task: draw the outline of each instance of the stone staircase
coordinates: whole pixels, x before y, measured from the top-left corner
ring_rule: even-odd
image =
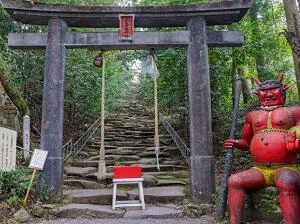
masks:
[[[99,157],[100,141],[100,137],[96,137],[90,141],[88,145],[83,149],[73,161],[65,164],[64,193],[69,203],[73,203],[69,208],[73,206],[82,208],[88,204],[107,205],[111,205],[112,201],[112,170],[114,166],[123,165],[141,165],[143,174],[144,182],[143,182],[146,206],[149,212],[150,207],[160,206],[167,203],[183,200],[186,196],[185,191],[188,181],[188,167],[181,157],[179,150],[169,135],[164,134],[160,135],[160,153],[159,157],[160,167],[160,171],[157,170],[156,161],[153,145],[154,127],[154,123],[153,119],[154,115],[153,110],[141,104],[139,98],[138,85],[132,85],[127,93],[122,107],[112,112],[107,114],[105,122],[105,146],[107,173],[107,180],[97,181],[97,173]],[[117,200],[138,199],[138,192],[136,186],[119,186],[118,191]],[[172,214],[178,216],[178,212],[168,208],[172,210]],[[98,132],[96,136],[101,136]],[[154,210],[159,212],[159,208]]]

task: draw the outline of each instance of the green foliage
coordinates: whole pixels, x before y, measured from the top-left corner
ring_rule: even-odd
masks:
[[[95,67],[92,63],[94,58],[99,52],[86,50],[69,50],[67,56],[65,94],[65,125],[67,128],[69,135],[74,135],[73,131],[76,131],[78,126],[82,125],[83,122],[88,123],[91,118],[98,118],[101,113],[101,98],[102,68]],[[107,52],[104,54],[106,59],[105,72],[105,106],[106,110],[110,110],[119,106],[120,106],[124,99],[124,94],[130,82],[131,77],[129,72],[118,58],[118,52]]]
[[[110,5],[116,5],[118,1],[114,0],[100,0],[102,1],[96,0],[39,0],[34,2],[49,3],[58,4],[75,5],[85,5],[89,6]]]
[[[0,72],[3,73],[7,73],[8,71],[7,66],[3,59],[1,55],[0,56]]]
[[[41,180],[39,182],[38,188],[39,186],[39,194],[38,196],[40,200],[41,201],[43,202],[48,200],[49,198],[50,193],[54,190],[53,189],[48,187],[48,185],[47,185],[44,177],[42,173],[39,173],[37,177],[37,179]]]
[[[13,206],[19,204],[24,198],[30,181],[30,177],[28,175],[28,171],[22,168],[18,168],[14,171],[5,172],[1,171],[0,174],[0,194],[2,194],[7,195],[7,199],[6,203]]]
[[[8,37],[8,33],[11,32],[15,32],[17,31],[17,27],[13,22],[11,18],[5,11],[1,6],[0,8],[0,48],[2,48],[4,47],[6,42],[7,42]]]
[[[157,79],[158,87],[158,93],[159,111],[163,114],[169,116],[171,122],[173,126],[180,134],[183,138],[187,138],[188,134],[187,135],[188,118],[187,120],[188,108],[187,72],[186,53],[186,49],[169,49],[165,50],[161,50],[156,52],[157,53],[158,61],[157,65],[160,75]],[[141,94],[144,100],[149,104],[153,105],[154,90],[153,89],[153,81],[151,77],[147,75],[148,76],[141,77],[140,81],[142,90]]]
[[[222,2],[222,0],[142,0],[142,1],[136,4],[136,5],[151,6],[156,6],[161,5],[159,6],[173,5],[188,4],[199,3],[216,2]]]
[[[229,219],[224,219],[219,222],[217,223],[220,224],[230,224],[230,223]]]
[[[202,215],[201,211],[197,208],[196,208],[190,207],[192,208],[186,208],[183,210],[183,214],[188,217],[191,218],[196,218],[201,216]]]

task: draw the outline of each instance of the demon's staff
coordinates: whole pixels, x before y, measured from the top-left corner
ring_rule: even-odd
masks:
[[[225,169],[224,176],[222,181],[222,185],[218,204],[217,211],[218,218],[224,218],[225,216],[226,207],[228,194],[228,186],[227,181],[230,175],[231,175],[231,171],[233,152],[233,148],[229,149],[228,150],[226,156]],[[234,139],[234,137],[235,129],[238,117],[239,103],[240,96],[241,90],[241,78],[236,76],[235,81],[235,86],[234,90],[235,90],[234,96],[234,100],[233,117],[232,122],[229,139]]]

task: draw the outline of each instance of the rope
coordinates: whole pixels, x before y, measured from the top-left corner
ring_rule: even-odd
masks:
[[[155,54],[153,52],[152,57],[153,55],[154,65],[153,77],[154,81],[154,105],[155,119],[154,117],[155,125],[155,130],[154,143],[154,147],[159,147],[159,142],[158,125],[158,102],[157,97],[158,99],[157,92],[157,76],[156,72],[157,70],[156,66],[157,58]]]
[[[106,63],[105,58],[103,53],[102,55],[103,60],[102,71],[102,87],[101,106],[101,131],[100,150],[100,157],[98,171],[98,179],[101,180],[106,178],[106,170],[105,157],[104,138],[105,118],[104,120],[105,112],[105,61]]]
[[[105,59],[103,54],[103,58],[102,75],[102,90],[101,107],[101,136],[100,153],[100,159],[103,160],[104,160],[105,156],[104,145],[104,135],[105,117],[104,119],[105,113]]]
[[[159,142],[158,125],[158,119],[159,121],[158,115],[159,117],[158,110],[158,102],[157,85],[157,73],[156,75],[157,67],[156,63],[157,61],[157,57],[154,52],[153,54],[152,52],[152,56],[154,61],[154,67],[153,75],[154,83],[154,111],[155,115],[154,119],[155,125],[154,145],[157,162],[157,169],[160,170],[159,163]]]
[[[156,73],[157,69],[156,65],[157,59],[156,55],[153,52],[152,54],[154,62],[154,69],[153,73],[154,85],[154,105],[155,119],[154,117],[155,124],[155,128],[154,145],[155,147],[159,147],[159,142],[158,125],[158,102],[157,85],[157,75]]]

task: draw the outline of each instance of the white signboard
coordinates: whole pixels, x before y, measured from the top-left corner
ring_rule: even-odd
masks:
[[[11,129],[3,127],[0,127],[0,170],[3,171],[10,171],[15,169],[16,163],[16,146],[17,132]]]
[[[35,149],[32,156],[29,166],[29,168],[37,169],[38,170],[43,170],[43,168],[45,164],[47,158],[48,152],[48,151],[40,149]]]

